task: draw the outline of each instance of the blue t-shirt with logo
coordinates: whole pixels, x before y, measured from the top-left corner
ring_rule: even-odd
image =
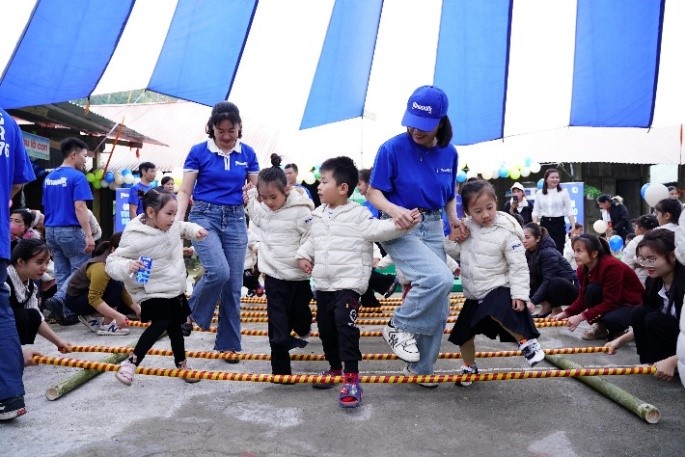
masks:
[[[0,108],[0,259],[10,259],[9,204],[12,196],[11,191],[14,184],[23,184],[36,179],[29,157],[25,149],[21,132],[13,118],[6,112]]]
[[[52,227],[80,226],[76,213],[74,205],[75,201],[89,201],[93,200],[93,195],[89,184],[84,173],[71,167],[64,166],[58,168],[47,175],[43,183],[43,196],[42,201],[45,212],[45,217],[44,226]]]
[[[207,141],[192,147],[184,163],[184,172],[198,172],[192,196],[194,200],[220,205],[243,205],[243,187],[249,174],[255,174],[259,172],[259,164],[254,150],[249,146],[243,143],[238,144],[240,151],[233,151],[225,157],[208,150]]]
[[[138,192],[142,190],[143,194],[150,190],[151,186],[143,184],[142,182],[139,182],[131,187],[129,193],[128,202],[129,206],[133,206],[137,207],[136,212],[136,216],[144,212],[143,203],[142,198],[139,197]]]
[[[374,162],[370,183],[374,188],[379,189],[390,202],[408,209],[421,208],[432,210],[442,209],[450,199],[455,198],[455,187],[458,158],[457,150],[453,146],[426,148],[415,143],[408,133],[402,133],[385,142],[379,149]]]

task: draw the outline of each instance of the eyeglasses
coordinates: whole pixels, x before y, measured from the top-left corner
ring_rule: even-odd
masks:
[[[656,263],[658,261],[658,257],[647,257],[649,258],[641,257],[637,257],[636,261],[640,266],[645,267],[653,267]]]

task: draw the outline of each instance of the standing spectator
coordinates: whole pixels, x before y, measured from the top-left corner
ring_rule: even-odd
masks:
[[[679,218],[682,211],[682,206],[679,201],[670,198],[659,201],[654,208],[655,216],[659,223],[659,228],[669,229],[667,230],[675,231],[678,227]]]
[[[284,169],[289,186],[294,187],[302,188],[305,192],[307,197],[311,200],[313,200],[312,195],[309,189],[297,181],[298,173],[298,168],[295,163],[291,163],[286,165]]]
[[[584,233],[584,229],[583,225],[579,223],[575,223],[575,226],[570,230],[565,239],[565,242],[563,254],[564,258],[568,261],[574,272],[577,268],[572,247],[572,241],[575,237],[580,235]]]
[[[205,129],[210,139],[192,147],[185,161],[183,180],[178,195],[178,220],[183,220],[192,193],[193,203],[188,219],[206,229],[208,233],[206,240],[200,243],[193,241],[193,245],[206,272],[194,289],[190,299],[193,320],[203,329],[209,329],[218,301],[219,305],[219,317],[218,330],[214,349],[223,352],[237,352],[241,350],[240,326],[240,298],[248,237],[243,200],[243,186],[248,181],[256,185],[259,167],[254,149],[240,141],[242,134],[242,122],[237,106],[230,102],[219,102],[213,108]],[[228,358],[229,363],[237,363],[238,359]]]
[[[383,248],[392,258],[397,267],[412,285],[402,305],[397,308],[390,322],[383,330],[384,337],[399,358],[409,363],[406,369],[413,374],[433,374],[449,310],[448,298],[453,285],[453,275],[447,265],[443,242],[444,238],[442,212],[446,212],[452,231],[464,225],[457,217],[455,201],[455,188],[458,159],[457,153],[452,143],[452,127],[448,115],[448,100],[444,91],[434,86],[421,86],[408,99],[402,123],[408,130],[382,143],[376,156],[367,197],[381,213],[381,218],[392,218],[400,228],[410,228],[414,222],[413,211],[419,210],[418,224],[414,230],[394,240],[382,243]]]
[[[669,198],[678,201],[679,199],[679,194],[678,190],[676,186],[668,186],[669,196]]]
[[[637,260],[637,246],[646,234],[659,226],[657,218],[652,215],[642,215],[633,221],[635,236],[627,243],[622,255],[621,260],[634,270],[644,287],[648,276],[647,271]]]
[[[630,324],[631,313],[635,306],[641,304],[644,288],[634,271],[612,255],[607,241],[594,235],[584,234],[574,238],[573,246],[578,266],[579,293],[577,299],[563,312],[554,316],[555,320],[568,318],[568,327],[573,332],[583,320],[593,324],[592,328],[584,332],[581,338],[585,340],[607,339],[612,340],[626,331]]]
[[[362,196],[366,198],[362,205],[368,208],[372,215],[377,218],[379,217],[378,209],[373,206],[373,205],[367,198],[372,171],[372,169],[360,169],[359,172],[359,182],[357,188]]]
[[[633,232],[628,211],[620,196],[614,196],[613,198],[605,194],[599,196],[597,200],[599,207],[608,213],[610,220],[610,230],[607,231],[607,238],[614,234],[620,235],[624,242],[627,234]]]
[[[164,176],[161,180],[160,184],[164,189],[166,191],[172,193],[174,193],[175,186],[175,182],[173,177],[171,176]]]
[[[144,162],[139,165],[140,182],[134,185],[130,188],[128,200],[130,217],[131,220],[143,212],[142,198],[147,191],[151,188],[151,183],[155,180],[156,174],[156,166],[150,162]]]
[[[27,153],[24,147],[21,131],[14,120],[7,112],[0,108],[0,140],[4,148],[0,154],[0,284],[5,284],[7,277],[7,269],[10,258],[10,235],[9,212],[12,197],[18,193],[24,184],[34,180],[35,176]],[[22,379],[24,363],[24,357],[16,327],[13,311],[10,304],[8,289],[0,286],[0,421],[10,420],[26,413],[24,398],[25,392]]]
[[[504,203],[504,211],[512,215],[517,214],[522,217],[524,226],[532,221],[532,215],[533,205],[528,202],[525,195],[525,190],[522,184],[515,182],[511,189],[512,197]]]
[[[88,152],[86,143],[77,138],[67,138],[61,142],[60,149],[64,160],[61,166],[47,175],[43,184],[43,204],[45,211],[45,229],[46,241],[52,252],[55,266],[55,277],[57,289],[61,289],[70,275],[89,259],[95,245],[89,218],[87,202],[93,200],[93,195],[83,171]],[[77,316],[69,310],[62,307],[61,309],[53,309],[56,320],[63,325],[71,325],[78,322]]]
[[[563,254],[564,245],[566,233],[565,217],[569,218],[571,228],[575,226],[575,217],[571,200],[569,194],[560,184],[560,176],[558,170],[551,168],[544,173],[542,189],[537,191],[532,214],[532,222],[535,222],[546,229],[549,235],[554,241],[559,252]]]

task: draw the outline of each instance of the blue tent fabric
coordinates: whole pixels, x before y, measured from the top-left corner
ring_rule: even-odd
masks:
[[[466,0],[445,2],[443,6],[435,72],[435,84],[445,90],[450,102],[449,117],[459,122],[453,122],[454,139],[457,144],[470,144],[501,137],[503,133],[506,95],[508,50],[511,19],[511,0],[494,0],[482,3],[477,3]]]
[[[680,83],[685,76],[680,57],[685,9],[679,3],[662,0],[557,0],[562,12],[549,21],[560,26],[551,32],[540,25],[549,18],[534,9],[551,10],[547,4],[522,0],[445,0],[441,3],[406,0],[407,8],[377,0],[69,0],[23,0],[24,9],[13,18],[11,8],[3,6],[3,22],[19,26],[0,32],[0,106],[7,109],[68,101],[98,93],[98,84],[116,90],[147,89],[210,106],[229,97],[265,111],[279,103],[278,94],[295,93],[278,71],[305,83],[297,90],[298,101],[283,97],[294,128],[307,129],[363,116],[364,112],[374,112],[374,121],[398,125],[402,109],[393,102],[409,95],[417,85],[433,83],[443,88],[449,97],[455,144],[468,145],[534,131],[538,124],[512,121],[511,117],[525,118],[529,98],[536,101],[537,123],[547,122],[543,129],[571,126],[608,127],[652,127],[685,123],[685,91]],[[251,77],[241,73],[251,49],[258,49],[265,60],[280,62],[259,83],[279,88],[264,98],[233,90]],[[401,49],[391,49],[393,41],[379,41],[393,17],[388,11],[409,16],[403,23]],[[294,56],[307,54],[309,60],[287,59],[268,53],[269,41],[280,44],[291,36],[297,36],[288,50]],[[543,89],[526,83],[528,66],[536,67],[550,81],[559,82]],[[411,22],[419,7],[436,19],[427,27]],[[129,51],[121,42],[141,42],[141,55]],[[377,72],[377,62],[398,64],[391,72]],[[423,71],[419,76],[402,74],[417,61]],[[127,67],[136,77],[135,87],[125,86]],[[148,24],[162,24],[151,41],[148,35]],[[547,47],[531,46],[531,42],[550,40]],[[375,96],[383,84],[393,88]],[[251,45],[256,28],[262,35]],[[315,37],[317,41],[303,41],[302,36]],[[521,43],[535,49],[527,54]],[[164,7],[164,20],[155,21]],[[543,69],[547,57],[555,62]],[[375,105],[365,108],[370,99]]]
[[[663,18],[664,1],[640,1],[604,0],[599,2],[591,0],[579,0],[578,7],[573,94],[570,125],[583,125],[607,127],[648,127],[652,121],[656,92],[659,47]]]
[[[113,52],[133,5],[133,0],[124,0],[113,2],[109,0],[74,0],[67,3],[57,0],[41,0],[37,4],[23,36],[0,82],[0,106],[11,108],[37,105],[69,100],[86,96],[95,88]]]
[[[306,128],[362,116],[382,7],[382,0],[336,0],[329,27],[300,128]]]
[[[211,105],[228,97],[247,38],[257,4],[257,0],[205,0],[202,4],[203,8],[198,8],[196,0],[179,0],[168,34],[149,84],[149,88],[157,92],[207,105]]]

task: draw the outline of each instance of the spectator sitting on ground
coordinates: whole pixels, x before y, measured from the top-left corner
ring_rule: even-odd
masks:
[[[577,269],[572,246],[572,241],[575,237],[580,235],[584,233],[584,229],[583,225],[579,223],[575,223],[574,227],[567,233],[564,247],[563,254],[564,258],[568,261],[574,271]]]
[[[659,201],[654,209],[655,215],[659,223],[659,228],[669,229],[667,230],[675,231],[678,226],[679,217],[682,211],[682,206],[679,201],[670,198]]]
[[[18,208],[10,210],[10,241],[14,241],[21,238],[25,239],[36,238],[40,238],[40,235],[31,228],[31,224],[33,223],[34,217],[30,210],[22,208]]]
[[[637,246],[646,234],[659,227],[659,223],[657,219],[654,215],[642,215],[633,221],[634,230],[636,235],[633,239],[627,242],[622,255],[621,260],[633,269],[644,286],[648,275],[646,269],[637,262]]]

